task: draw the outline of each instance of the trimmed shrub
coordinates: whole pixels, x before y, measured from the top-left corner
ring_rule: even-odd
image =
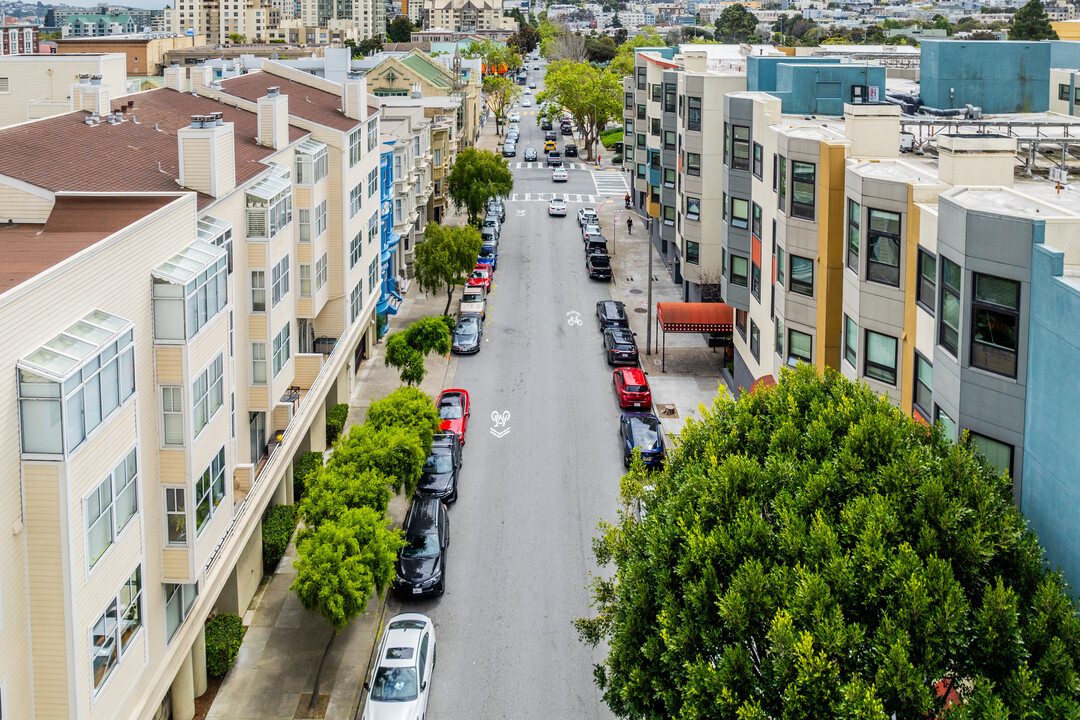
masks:
[[[310,474],[314,472],[320,467],[322,467],[322,452],[309,452],[301,455],[294,467],[294,502],[297,502],[305,496],[307,491],[307,480]]]
[[[272,572],[284,554],[297,522],[296,505],[279,505],[271,508],[264,519],[262,531],[263,537],[263,555],[264,571],[268,573]]]
[[[601,132],[599,138],[604,146],[604,147],[609,149],[617,142],[623,140],[623,131],[621,127]]]
[[[205,627],[206,672],[209,676],[219,678],[224,676],[234,663],[241,645],[245,631],[243,627],[241,617],[234,614],[219,614],[208,618]]]
[[[326,414],[326,439],[328,444],[332,444],[339,436],[344,426],[347,419],[349,408],[348,404],[342,404],[334,405]]]

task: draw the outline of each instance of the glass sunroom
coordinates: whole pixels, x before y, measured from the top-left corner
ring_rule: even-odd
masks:
[[[154,337],[156,341],[184,341],[192,338],[227,305],[227,249],[197,241],[153,270],[153,299]]]

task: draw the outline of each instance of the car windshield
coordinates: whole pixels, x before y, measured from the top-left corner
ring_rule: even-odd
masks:
[[[439,406],[439,417],[442,419],[461,419],[463,415],[461,404],[455,401],[443,401],[445,402]]]
[[[474,270],[471,277],[475,279],[485,279],[487,276],[487,272],[482,270]]]
[[[494,218],[485,218],[484,223],[484,227],[495,227],[498,221]]]
[[[418,694],[417,674],[415,668],[407,667],[379,667],[371,691],[370,700],[385,702],[399,702],[415,700]]]
[[[591,259],[593,266],[599,268],[604,268],[609,267],[610,263],[608,257],[603,255],[593,255]]]
[[[477,334],[477,325],[475,321],[470,319],[471,320],[463,320],[458,323],[455,330],[455,334],[459,336],[468,337],[473,336]]]
[[[452,459],[449,453],[435,453],[426,458],[423,468],[423,472],[428,473],[436,473],[440,474],[452,471]]]
[[[478,258],[489,259],[494,259],[495,253],[493,249],[483,249],[479,254]]]
[[[659,438],[659,424],[655,418],[635,416],[630,418],[630,424],[631,434],[636,446],[640,447],[645,450],[650,450],[654,449],[658,446]]]
[[[437,535],[433,533],[432,534],[412,535],[405,536],[405,544],[401,551],[402,557],[409,558],[417,558],[434,557],[438,555],[439,551],[439,544]]]

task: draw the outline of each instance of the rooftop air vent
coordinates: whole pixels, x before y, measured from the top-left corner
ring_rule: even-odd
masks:
[[[280,86],[272,86],[267,89],[267,97],[274,98],[278,97],[280,94]]]

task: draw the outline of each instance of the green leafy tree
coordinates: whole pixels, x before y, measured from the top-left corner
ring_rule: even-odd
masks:
[[[382,51],[383,47],[382,39],[379,37],[373,37],[360,42],[357,48],[362,57]]]
[[[450,329],[439,317],[430,316],[416,320],[405,330],[390,334],[387,338],[385,365],[399,370],[401,381],[409,385],[419,384],[425,375],[424,358],[433,352],[444,355],[450,352]]]
[[[482,238],[478,229],[472,225],[458,226],[445,226],[430,222],[425,229],[424,241],[415,246],[413,269],[418,285],[426,294],[435,295],[445,289],[448,298],[443,315],[449,312],[455,286],[464,285],[482,247]]]
[[[237,33],[228,34],[228,38],[231,44],[244,44],[246,41],[246,35],[241,34]]]
[[[633,37],[618,45],[618,51],[615,57],[609,65],[609,70],[620,78],[632,75],[634,71],[634,54],[637,49],[647,47],[664,47],[665,43],[662,37],[650,26],[645,26]]]
[[[531,54],[539,45],[541,37],[539,32],[533,27],[525,23],[521,23],[519,30],[508,38],[507,45],[514,48],[519,55],[524,56]]]
[[[447,177],[447,191],[456,208],[460,209],[464,207],[467,211],[470,222],[475,222],[486,207],[488,201],[495,197],[508,195],[513,189],[514,181],[506,160],[493,152],[471,147],[459,152]]]
[[[1051,25],[1043,3],[1039,0],[1028,0],[1028,2],[1016,11],[1013,22],[1008,35],[1008,40],[1035,40],[1058,39],[1058,35]]]
[[[688,420],[661,473],[649,473],[636,461],[621,485],[626,505],[645,501],[647,515],[622,511],[616,524],[603,524],[593,547],[603,575],[592,584],[595,616],[575,623],[583,640],[609,649],[594,674],[609,707],[619,717],[714,718],[789,720],[836,718],[1075,718],[1080,714],[1080,616],[1061,575],[1045,568],[1039,543],[1013,502],[1011,481],[986,461],[966,438],[955,444],[940,429],[921,426],[864,385],[805,366],[783,371],[777,387],[745,394],[736,402],[721,397],[698,421]],[[948,695],[961,695],[962,707],[942,714]]]
[[[332,627],[332,632],[323,653],[316,676],[309,709],[317,707],[322,673],[337,633],[365,609],[373,590],[381,592],[393,578],[397,549],[403,545],[400,531],[388,529],[385,514],[368,507],[347,510],[338,520],[323,523],[299,544],[296,563],[297,575],[291,587],[303,607],[309,611],[322,615]]]
[[[758,22],[757,17],[738,2],[725,8],[715,23],[716,30],[715,39],[723,43],[742,43],[747,41],[755,35]]]
[[[397,493],[405,492],[406,496],[411,496],[420,477],[423,464],[430,450],[431,444],[430,438],[425,445],[420,435],[410,428],[396,427],[376,428],[366,423],[351,428],[348,434],[343,436],[337,445],[327,464],[328,469],[346,468],[356,472],[375,470],[387,479],[390,487]]]
[[[416,433],[424,446],[430,446],[434,434],[439,430],[440,420],[432,399],[418,388],[408,386],[397,389],[380,399],[371,402],[364,422],[377,429],[396,427],[410,429]]]
[[[485,67],[485,74],[489,72],[501,73],[522,65],[522,58],[515,48],[502,43],[490,40],[472,41],[463,54],[464,57],[472,59],[480,59]]]
[[[586,52],[587,58],[590,62],[603,64],[609,62],[615,58],[618,49],[612,37],[605,36],[595,38],[590,38],[586,39]]]
[[[543,108],[537,116],[544,118],[553,119],[565,112],[571,115],[581,134],[588,161],[594,158],[594,145],[600,132],[612,121],[621,121],[621,77],[608,70],[584,63],[577,63],[569,61],[556,61],[549,66],[545,74],[545,88],[536,95]]]
[[[411,22],[407,16],[399,15],[387,24],[386,35],[388,42],[397,43],[406,43],[411,41],[411,33],[419,29]]]
[[[496,134],[501,134],[509,109],[513,106],[515,99],[522,93],[521,88],[510,78],[502,75],[490,74],[483,77],[482,88],[489,108],[495,116],[496,124]]]
[[[301,541],[324,523],[335,521],[351,508],[368,507],[385,514],[392,494],[391,487],[395,482],[378,470],[370,467],[362,470],[340,461],[333,466],[321,468],[310,476],[307,493],[298,506],[298,511],[305,524],[298,537]]]

